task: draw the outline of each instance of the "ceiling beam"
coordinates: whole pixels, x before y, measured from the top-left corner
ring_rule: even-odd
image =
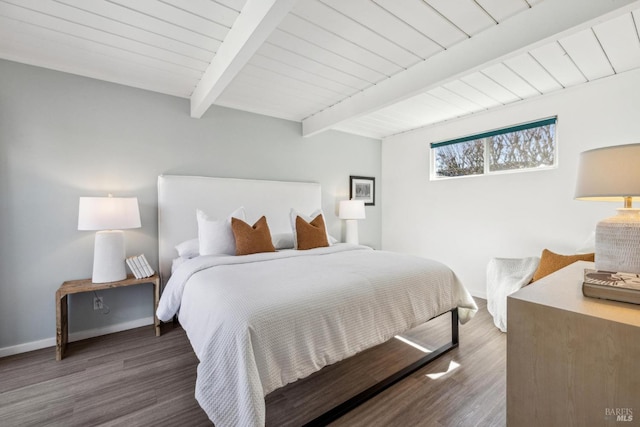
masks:
[[[236,76],[292,8],[296,0],[248,0],[210,63],[192,94],[190,99],[191,109],[191,117],[200,118]]]
[[[496,26],[429,58],[338,103],[303,120],[302,131],[304,136],[312,136],[348,120],[360,117],[429,90],[454,79],[466,73],[480,69],[507,56],[527,50],[536,45],[542,45],[559,34],[577,26],[591,26],[604,15],[612,15],[626,13],[640,6],[640,0],[546,0],[531,8],[504,21]]]

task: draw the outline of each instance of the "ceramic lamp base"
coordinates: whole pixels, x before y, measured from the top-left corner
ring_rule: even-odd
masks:
[[[603,220],[598,223],[596,228],[595,245],[595,268],[599,270],[617,272],[640,273],[640,209],[626,208],[620,208],[617,215]]]
[[[104,283],[124,280],[126,277],[124,232],[120,230],[111,230],[107,231],[98,231],[95,236],[93,269],[92,280],[93,283]]]
[[[357,220],[349,219],[346,222],[346,234],[345,239],[346,243],[359,244],[358,233],[358,225]]]

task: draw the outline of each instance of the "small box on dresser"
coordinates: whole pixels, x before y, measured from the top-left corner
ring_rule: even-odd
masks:
[[[582,287],[583,295],[593,298],[597,298],[636,304],[640,304],[640,275],[632,273],[616,272],[601,271],[593,269],[585,269],[584,274],[584,278]]]

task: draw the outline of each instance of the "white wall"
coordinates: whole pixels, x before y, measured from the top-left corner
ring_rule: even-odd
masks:
[[[335,215],[337,201],[348,198],[349,175],[373,176],[380,180],[381,156],[380,141],[334,132],[324,133],[312,138],[301,138],[301,124],[213,106],[201,119],[190,119],[188,100],[163,95],[6,61],[0,61],[0,356],[55,344],[55,291],[64,280],[91,277],[94,232],[77,231],[78,197],[99,196],[111,192],[119,196],[138,196],[143,228],[125,231],[128,254],[145,253],[151,263],[157,266],[156,177],[162,173],[319,182],[323,189],[323,205],[331,233],[339,238],[344,228]],[[148,323],[152,315],[150,285],[100,292],[112,310],[107,316],[92,310],[92,294],[70,296],[70,331],[82,336]],[[361,242],[380,248],[381,210],[379,188],[376,207],[367,207],[367,219],[360,222]]]
[[[543,248],[565,254],[573,253],[594,229],[598,220],[615,214],[616,204],[576,201],[573,197],[579,152],[597,147],[640,142],[640,69],[607,79],[513,105],[385,139],[382,145],[382,192],[384,197],[382,243],[383,249],[405,252],[439,260],[450,266],[474,295],[485,296],[485,270],[488,260],[493,257],[512,257],[539,256]],[[554,170],[430,181],[429,143],[440,141],[547,117],[557,115],[558,168]]]

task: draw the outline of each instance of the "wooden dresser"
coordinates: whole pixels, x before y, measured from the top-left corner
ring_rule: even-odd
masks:
[[[508,297],[507,370],[507,423],[508,427],[529,426],[608,426],[640,425],[640,305],[629,304],[583,297],[581,287],[584,268],[593,268],[593,263],[580,261],[525,287]]]

